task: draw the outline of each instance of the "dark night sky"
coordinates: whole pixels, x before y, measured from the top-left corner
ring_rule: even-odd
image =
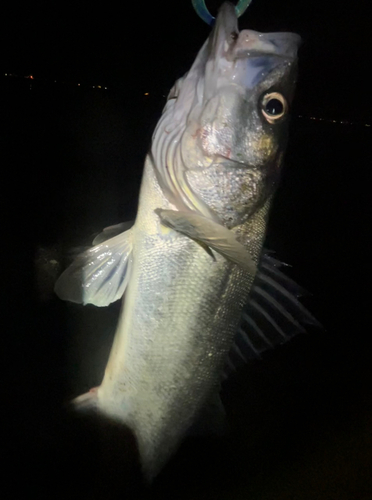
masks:
[[[90,1],[71,5],[61,2],[34,1],[28,4],[9,4],[4,15],[6,56],[4,71],[76,81],[117,86],[128,92],[148,91],[165,93],[176,78],[186,71],[209,32],[209,28],[196,15],[189,0],[131,2],[123,8],[123,3],[103,2],[94,6]],[[296,97],[301,111],[340,118],[367,119],[370,113],[367,100],[360,97],[368,92],[365,65],[370,58],[370,49],[367,4],[328,0],[298,1],[254,0],[240,21],[240,28],[249,28],[261,31],[295,31],[304,38],[300,54],[300,78]],[[213,14],[222,0],[207,0],[207,4]]]

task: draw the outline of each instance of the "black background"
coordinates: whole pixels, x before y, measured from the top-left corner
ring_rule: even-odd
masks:
[[[35,75],[78,82],[85,81],[91,84],[121,85],[124,92],[133,95],[140,91],[167,91],[176,78],[188,70],[196,54],[209,32],[209,28],[197,17],[189,0],[129,3],[102,2],[94,6],[88,2],[68,3],[33,2],[29,4],[8,3],[3,15],[3,22],[6,51],[4,65],[6,72]],[[369,34],[370,20],[365,2],[326,1],[318,0],[311,2],[291,0],[276,2],[269,0],[254,0],[241,20],[240,27],[266,31],[293,31],[302,35],[301,77],[297,94],[302,108],[308,111],[355,118],[370,116],[370,107],[368,97],[369,79],[367,75],[371,46]],[[213,14],[222,2],[218,0],[206,0]]]
[[[371,46],[369,39],[367,6],[360,3],[254,0],[239,25],[262,31],[295,31],[304,38],[299,55],[300,72],[283,178],[271,213],[267,245],[292,266],[288,273],[314,295],[304,302],[325,326],[325,331],[312,330],[250,364],[224,388],[223,397],[233,433],[224,440],[187,441],[150,490],[144,492],[138,479],[133,440],[116,429],[109,429],[109,444],[102,455],[95,423],[66,416],[61,407],[63,403],[100,382],[115,328],[119,304],[103,309],[63,304],[50,293],[54,277],[68,260],[66,253],[69,248],[90,243],[91,235],[106,226],[134,218],[144,157],[166,93],[176,78],[186,72],[210,30],[195,14],[189,0],[174,2],[145,2],[118,6],[37,2],[5,5],[2,32],[6,49],[3,73],[19,75],[2,77],[5,154],[2,161],[3,269],[4,322],[2,331],[5,360],[3,365],[4,455],[7,465],[2,497],[83,498],[291,499],[371,499],[371,446],[370,277],[369,235],[371,224],[371,168],[370,95],[368,74]],[[310,116],[352,121],[353,125],[309,120]],[[213,13],[219,2],[207,2]],[[32,74],[35,80],[20,78]]]

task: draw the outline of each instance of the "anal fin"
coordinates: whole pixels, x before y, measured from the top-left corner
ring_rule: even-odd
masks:
[[[198,417],[187,433],[189,437],[210,436],[225,436],[229,429],[227,421],[225,409],[218,393],[214,393],[203,407]]]

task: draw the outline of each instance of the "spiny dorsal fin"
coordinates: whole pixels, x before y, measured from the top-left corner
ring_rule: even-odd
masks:
[[[279,268],[286,265],[273,257],[271,252],[263,251],[251,292],[249,300],[243,311],[241,321],[226,363],[224,375],[225,379],[250,359],[260,358],[263,352],[289,340],[299,333],[305,332],[304,323],[321,328],[323,327],[299,301],[298,297],[306,295],[306,291],[285,275]]]

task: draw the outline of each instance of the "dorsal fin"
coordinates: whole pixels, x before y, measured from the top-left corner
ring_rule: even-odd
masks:
[[[305,332],[304,324],[312,325],[321,328],[322,326],[297,298],[309,294],[279,269],[286,265],[272,256],[272,253],[264,249],[258,268],[253,286],[251,291],[250,298],[243,311],[240,323],[226,363],[224,374],[224,380],[233,372],[237,370],[249,360],[260,358],[263,352],[289,340],[298,333]]]

